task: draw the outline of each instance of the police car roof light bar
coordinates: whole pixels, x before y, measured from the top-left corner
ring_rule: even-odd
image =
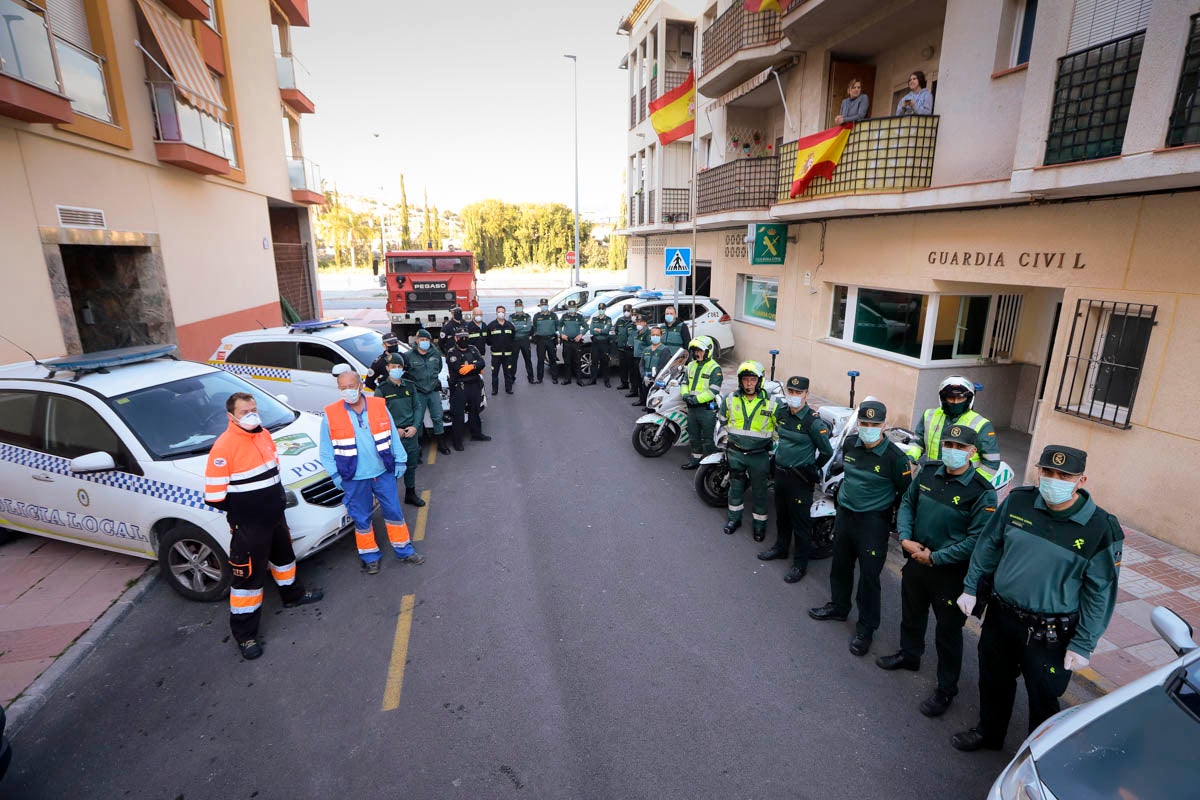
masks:
[[[628,292],[635,292],[641,291],[643,287],[640,285],[628,285],[628,286],[619,287],[619,291]]]
[[[664,294],[660,291],[642,291],[637,294],[638,299],[661,299]]]
[[[330,320],[307,320],[293,323],[288,326],[291,333],[304,332],[310,332],[338,326],[348,326],[348,323],[342,318]]]
[[[59,372],[74,372],[72,383],[88,373],[107,373],[109,368],[130,365],[165,357],[178,360],[176,344],[159,344],[114,349],[47,360],[41,363],[50,371],[46,378],[53,378]]]

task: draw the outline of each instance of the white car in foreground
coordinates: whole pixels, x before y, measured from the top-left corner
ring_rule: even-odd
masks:
[[[164,578],[177,592],[191,599],[210,601],[223,597],[229,588],[228,549],[231,535],[225,514],[204,503],[206,459],[214,440],[229,426],[224,403],[231,394],[243,391],[255,396],[263,423],[275,440],[287,501],[286,516],[297,558],[304,558],[333,543],[353,527],[341,504],[342,495],[318,461],[320,418],[289,408],[261,389],[220,369],[172,358],[174,345],[131,348],[0,367],[0,527],[160,561]]]
[[[1179,658],[1147,675],[1100,698],[1061,711],[1038,727],[1024,742],[1015,759],[1003,771],[988,794],[989,800],[1066,800],[1110,798],[1125,800],[1177,800],[1200,797],[1200,654],[1190,626],[1175,613],[1161,606],[1153,610],[1150,622]]]

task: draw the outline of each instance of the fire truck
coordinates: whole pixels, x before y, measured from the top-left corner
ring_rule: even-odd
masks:
[[[386,266],[387,308],[392,331],[405,342],[423,327],[436,334],[436,330],[451,316],[451,309],[458,305],[469,318],[469,312],[478,304],[476,266],[481,274],[487,269],[482,263],[477,264],[473,253],[466,251],[390,251],[386,253]]]

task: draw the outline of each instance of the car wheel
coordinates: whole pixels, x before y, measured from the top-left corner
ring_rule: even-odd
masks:
[[[645,457],[660,457],[669,451],[674,444],[678,434],[672,426],[655,423],[641,423],[636,426],[633,432],[632,441],[634,449],[641,455]]]
[[[20,532],[11,530],[10,529],[0,528],[0,544],[4,544],[17,538],[22,534]]]
[[[206,602],[216,601],[225,596],[229,589],[231,578],[231,573],[226,553],[205,531],[187,523],[180,523],[166,532],[160,539],[158,548],[160,568],[163,576],[177,592],[188,599]]]
[[[702,464],[697,471],[694,483],[696,492],[706,504],[716,507],[726,507],[728,503],[729,481],[729,472],[727,463],[723,458],[721,462],[710,464]]]
[[[835,515],[812,520],[810,560],[819,560],[828,558],[832,556]]]
[[[579,374],[582,378],[590,381],[593,373],[593,362],[592,355],[590,350],[583,350],[579,353],[578,360],[578,368]]]

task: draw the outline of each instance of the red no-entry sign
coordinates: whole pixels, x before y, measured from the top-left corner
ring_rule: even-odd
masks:
[[[566,254],[566,263],[571,266],[574,266],[576,262],[576,255],[575,251],[568,251]]]

